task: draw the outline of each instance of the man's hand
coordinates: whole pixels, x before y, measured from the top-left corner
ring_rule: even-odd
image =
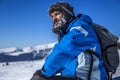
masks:
[[[29,80],[47,80],[47,77],[46,76],[42,74],[40,70],[37,70],[33,75],[33,77]]]

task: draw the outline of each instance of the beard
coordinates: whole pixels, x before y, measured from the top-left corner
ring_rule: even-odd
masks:
[[[60,34],[60,30],[65,27],[65,26],[67,22],[66,18],[64,17],[66,16],[63,16],[60,21],[56,24],[53,25],[53,27],[52,31],[57,34]]]

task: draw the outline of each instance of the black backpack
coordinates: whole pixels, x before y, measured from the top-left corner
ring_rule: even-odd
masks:
[[[97,53],[91,50],[90,51],[90,52],[98,57],[98,58],[103,59],[104,64],[107,72],[108,74],[108,80],[111,80],[112,79],[112,75],[116,70],[119,64],[119,56],[117,42],[119,38],[118,37],[114,35],[110,32],[104,27],[100,25],[93,23],[90,24],[95,31],[97,36],[98,36],[99,41],[101,46],[102,56],[98,56]]]
[[[100,56],[95,52],[89,49],[89,50],[86,51],[92,54],[91,57],[91,63],[88,76],[88,80],[90,80],[91,72],[92,72],[93,60],[93,55],[97,56],[98,58],[103,60],[104,65],[108,74],[108,80],[111,80],[112,79],[112,75],[116,70],[119,64],[119,56],[117,42],[119,38],[118,37],[114,35],[105,28],[105,27],[95,23],[89,23],[90,25],[94,30],[96,34],[97,35],[101,46],[102,56]],[[76,17],[79,18],[80,18],[81,14],[80,14]]]

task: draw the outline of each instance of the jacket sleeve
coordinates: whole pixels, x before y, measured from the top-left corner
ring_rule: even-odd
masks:
[[[88,31],[86,30],[82,27],[80,26],[82,25],[76,25],[75,27],[71,28],[69,32],[61,39],[61,41],[54,46],[53,50],[47,58],[43,67],[42,73],[47,76],[50,77],[54,75],[61,70],[66,63],[71,60],[78,56],[80,53],[85,51],[85,50],[90,48],[94,46],[92,45],[95,41],[94,36],[93,36],[88,33],[92,31]]]

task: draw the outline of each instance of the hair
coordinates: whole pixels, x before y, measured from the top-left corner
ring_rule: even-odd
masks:
[[[72,5],[71,5],[67,2],[58,2],[50,6],[49,13],[50,17],[52,12],[53,13],[55,11],[59,11],[63,12],[64,15],[66,13],[72,16],[74,16],[74,10]]]

